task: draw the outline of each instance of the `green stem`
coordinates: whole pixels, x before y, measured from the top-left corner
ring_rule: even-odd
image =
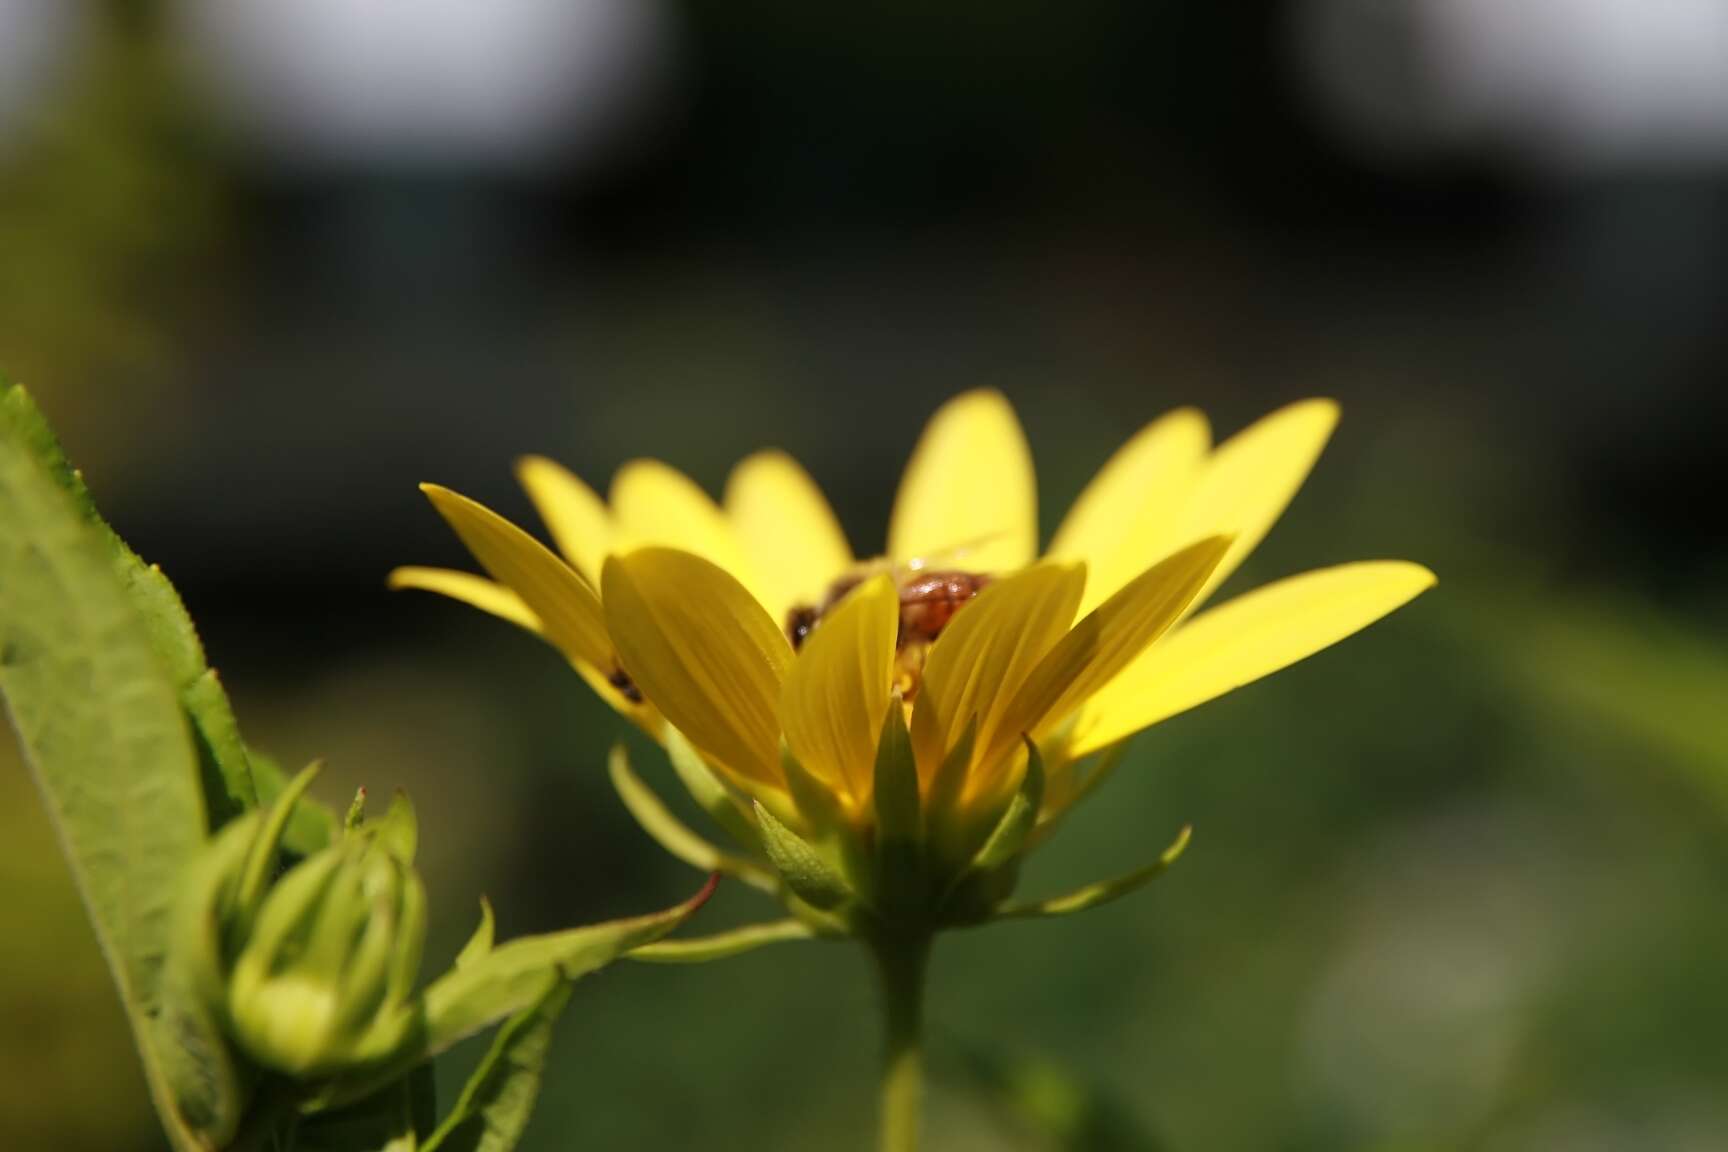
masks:
[[[926,973],[931,944],[929,937],[877,941],[873,951],[881,981],[886,1027],[886,1048],[881,1089],[881,1124],[879,1149],[883,1152],[915,1152],[919,1145],[923,1095],[922,1010]]]

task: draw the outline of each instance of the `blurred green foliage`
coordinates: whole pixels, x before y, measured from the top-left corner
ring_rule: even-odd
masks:
[[[138,388],[167,386],[175,348],[164,332],[172,293],[163,290],[184,275],[177,263],[214,230],[219,198],[209,147],[175,65],[165,25],[169,7],[157,0],[101,0],[83,5],[66,72],[53,99],[0,156],[0,368],[13,380],[27,380],[40,394],[86,398],[70,410],[80,414],[120,378]],[[79,426],[102,428],[97,420]]]

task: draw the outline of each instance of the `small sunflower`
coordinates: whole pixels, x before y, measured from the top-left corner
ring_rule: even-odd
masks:
[[[947,402],[927,426],[901,481],[884,555],[860,562],[817,486],[792,458],[773,450],[748,457],[733,470],[719,505],[679,471],[654,460],[631,461],[614,476],[608,503],[562,466],[539,456],[522,460],[517,471],[558,552],[474,501],[431,484],[424,491],[493,579],[448,570],[402,568],[391,583],[443,593],[536,632],[558,647],[604,699],[688,762],[691,749],[753,818],[757,804],[796,835],[861,844],[874,834],[876,763],[890,710],[907,724],[925,837],[950,869],[964,866],[1024,783],[1029,748],[1038,755],[1042,779],[1032,843],[1107,771],[1111,753],[1137,731],[1293,663],[1361,629],[1433,584],[1427,569],[1402,561],[1359,562],[1309,572],[1256,589],[1204,614],[1197,611],[1265,536],[1307,476],[1338,420],[1333,402],[1313,399],[1277,411],[1214,449],[1203,414],[1183,408],[1150,423],[1120,448],[1083,492],[1040,557],[1033,462],[1018,420],[1000,393],[976,390]]]
[[[748,457],[733,470],[719,505],[681,473],[658,461],[634,460],[615,474],[607,502],[556,462],[527,457],[517,472],[558,551],[474,501],[434,484],[423,489],[491,578],[442,569],[399,568],[391,584],[442,593],[534,631],[559,648],[600,696],[663,745],[691,795],[742,844],[743,854],[720,850],[676,820],[613,750],[612,780],[633,816],[670,852],[701,868],[724,870],[775,893],[792,918],[698,940],[658,944],[639,957],[685,962],[719,958],[778,940],[820,935],[860,937],[879,962],[890,1026],[883,1147],[912,1148],[916,1138],[919,1016],[925,959],[936,931],[1006,917],[1069,914],[1130,892],[1158,874],[1184,847],[1186,834],[1146,868],[1048,901],[1012,902],[1020,862],[1110,770],[1123,743],[1137,731],[1296,662],[1362,629],[1435,583],[1427,569],[1404,561],[1355,562],[1289,577],[1199,612],[1264,537],[1303,483],[1338,421],[1333,402],[1313,399],[1278,410],[1214,449],[1204,415],[1182,408],[1147,425],[1118,450],[1082,493],[1041,555],[1031,454],[1011,406],[995,391],[973,391],[952,399],[933,416],[907,466],[892,511],[886,552],[859,560],[818,487],[793,459],[773,450]]]

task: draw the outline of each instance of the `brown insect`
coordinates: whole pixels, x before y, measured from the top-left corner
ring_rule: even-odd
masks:
[[[900,611],[897,644],[901,649],[912,643],[933,643],[957,611],[976,596],[990,582],[988,575],[954,571],[922,571],[898,585]]]
[[[894,568],[899,596],[899,620],[896,643],[899,687],[907,698],[915,694],[926,648],[935,641],[956,613],[969,602],[991,581],[988,575],[957,570],[929,570],[916,562],[903,568]],[[819,605],[796,605],[789,611],[786,625],[787,637],[796,651],[830,611],[871,573],[866,571],[848,574],[832,583]]]
[[[613,670],[607,676],[607,682],[629,702],[633,704],[641,704],[644,698],[640,690],[620,665],[615,665]]]

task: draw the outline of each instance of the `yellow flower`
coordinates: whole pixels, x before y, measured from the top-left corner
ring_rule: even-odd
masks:
[[[1427,569],[1403,561],[1362,562],[1309,572],[1268,585],[1206,612],[1196,611],[1261,541],[1303,482],[1337,422],[1336,405],[1313,399],[1276,412],[1214,449],[1204,416],[1190,408],[1167,414],[1132,437],[1087,486],[1040,557],[1033,466],[1022,430],[1004,397],[978,390],[950,400],[929,423],[902,478],[883,557],[859,562],[815,483],[784,453],[760,452],[734,469],[720,505],[666,464],[638,460],[618,471],[607,503],[557,463],[529,457],[518,471],[561,556],[477,503],[433,485],[425,491],[493,580],[445,570],[399,569],[392,583],[450,595],[537,632],[558,647],[603,697],[678,755],[686,741],[774,836],[838,844],[843,858],[878,839],[886,741],[903,725],[924,846],[951,880],[1001,827],[1018,796],[1033,806],[1021,839],[1031,844],[1102,774],[1097,759],[1141,729],[1291,664],[1365,627],[1434,583]],[[928,599],[911,590],[920,578],[938,586]]]

